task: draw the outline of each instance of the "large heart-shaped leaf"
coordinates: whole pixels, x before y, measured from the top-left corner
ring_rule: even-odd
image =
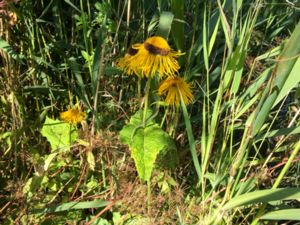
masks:
[[[58,120],[54,120],[48,117],[46,117],[41,133],[50,143],[52,151],[58,151],[56,150],[63,151],[68,150],[70,149],[70,145],[76,140],[77,136],[77,131],[75,126]]]
[[[168,134],[163,131],[158,124],[151,121],[147,123],[145,127],[141,126],[142,122],[141,113],[137,112],[131,119],[129,124],[123,127],[122,131],[120,133],[120,138],[123,143],[128,145],[131,151],[131,154],[135,162],[136,167],[140,178],[145,181],[149,180],[157,157],[160,152],[177,149],[173,141]],[[151,111],[147,111],[147,115],[150,115]],[[168,160],[172,160],[171,158]]]

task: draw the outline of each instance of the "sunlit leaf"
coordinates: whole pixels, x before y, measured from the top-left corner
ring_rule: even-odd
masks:
[[[176,148],[173,141],[160,127],[160,126],[152,122],[149,122],[146,127],[142,127],[141,113],[137,112],[131,119],[129,124],[125,126],[120,133],[120,137],[122,142],[128,145],[131,151],[131,155],[134,159],[138,174],[141,179],[145,181],[149,180],[157,157],[160,152]],[[151,115],[149,110],[147,115]]]
[[[52,151],[56,150],[63,151],[68,150],[70,149],[70,145],[76,140],[77,136],[77,131],[75,126],[67,123],[65,123],[59,120],[54,120],[48,117],[46,117],[46,119],[42,128],[41,133],[50,143]]]
[[[89,166],[92,171],[94,171],[95,167],[95,159],[92,151],[87,151],[86,155],[87,153],[87,161]]]
[[[260,219],[267,220],[295,220],[300,221],[300,209],[283,209],[285,210],[280,210],[269,212],[262,216]]]

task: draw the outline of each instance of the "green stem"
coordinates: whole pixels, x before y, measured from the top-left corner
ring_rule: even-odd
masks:
[[[101,158],[101,170],[102,174],[103,186],[105,189],[107,187],[106,180],[105,165],[103,160]]]
[[[150,90],[151,79],[150,77],[147,81],[146,86],[146,91],[144,99],[144,104],[143,119],[143,124],[142,124],[145,129],[146,125],[146,120],[148,105],[149,96]]]
[[[299,140],[295,148],[289,158],[281,172],[277,178],[272,188],[273,188],[273,189],[278,187],[284,176],[286,174],[292,163],[292,162],[298,153],[300,149],[300,142]]]
[[[140,76],[138,76],[138,80],[137,84],[138,88],[138,96],[137,96],[140,101],[141,99],[141,80]]]
[[[175,138],[176,136],[176,131],[178,123],[179,117],[179,109],[177,106],[175,109],[174,115],[175,114],[173,118],[174,120],[172,121],[174,121],[171,125],[170,133],[169,133],[172,138]]]
[[[147,180],[147,209],[148,213],[150,213],[151,205],[151,184],[150,180],[151,179]]]
[[[69,147],[71,147],[71,136],[72,128],[72,124],[69,124]]]
[[[164,115],[161,122],[160,127],[162,127],[166,119],[167,115],[169,111],[168,108],[169,110],[168,106],[165,111]]]

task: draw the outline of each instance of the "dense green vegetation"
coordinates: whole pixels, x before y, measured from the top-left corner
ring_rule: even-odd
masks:
[[[208,1],[186,0],[149,1],[141,0],[108,1],[80,0],[1,0],[0,5],[0,52],[1,56],[0,101],[0,224],[7,224],[236,224],[290,224],[300,221],[300,119],[300,75],[300,4],[296,1],[272,0],[268,1],[224,0]],[[120,59],[137,55],[137,46],[148,53],[142,57],[158,55],[166,58],[171,51],[165,45],[149,47],[149,37],[160,36],[167,40],[180,66],[175,82],[177,89],[169,89],[178,97],[174,104],[168,105],[164,90],[174,87],[170,80],[162,87],[168,76],[157,71],[153,75],[136,76],[145,71],[151,71],[152,66],[143,66],[139,60],[121,66]],[[126,65],[140,66],[131,75],[127,75]],[[189,92],[192,88],[193,98]]]

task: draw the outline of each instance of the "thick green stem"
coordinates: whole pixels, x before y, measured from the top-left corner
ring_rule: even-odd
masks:
[[[146,85],[146,89],[145,93],[144,102],[143,121],[142,125],[144,129],[146,126],[147,117],[147,113],[149,97],[151,83],[151,79],[150,77],[147,81]],[[151,205],[151,184],[150,180],[151,179],[147,180],[147,207],[148,213],[150,213]]]
[[[150,77],[147,81],[146,86],[146,90],[144,100],[144,105],[143,118],[143,122],[142,126],[145,127],[146,125],[146,121],[148,105],[149,98],[151,79]]]

